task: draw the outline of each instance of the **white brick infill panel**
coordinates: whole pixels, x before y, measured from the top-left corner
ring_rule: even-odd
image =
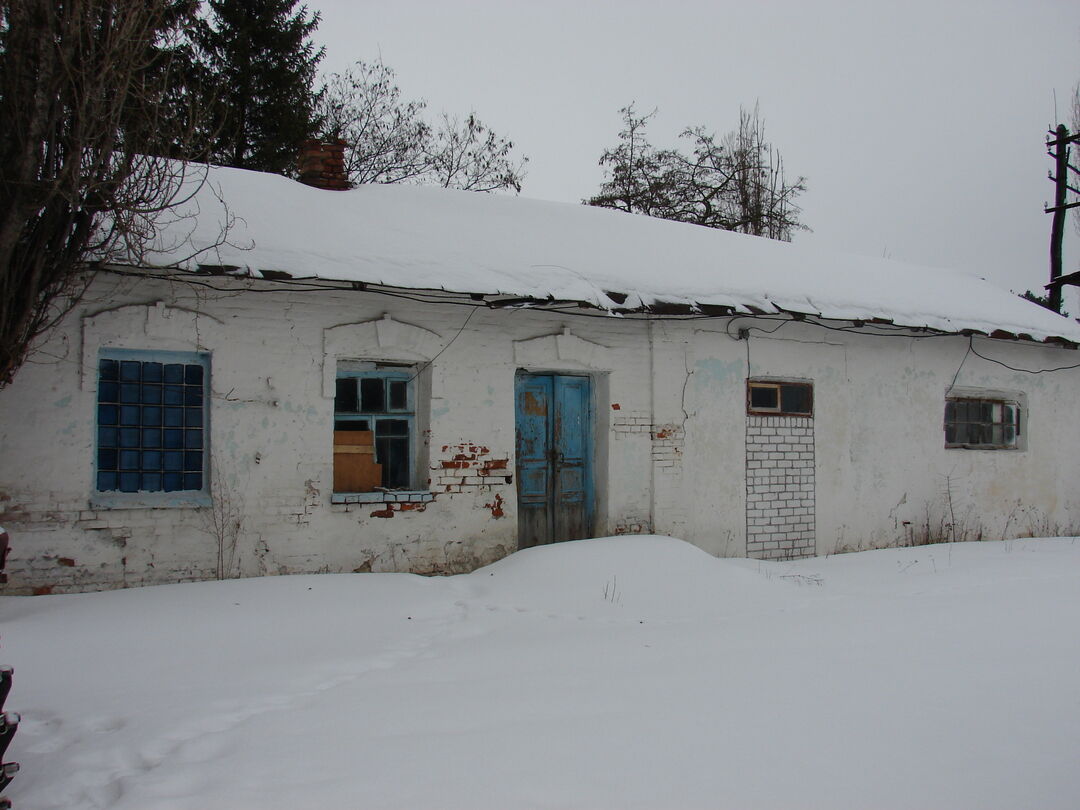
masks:
[[[746,507],[747,557],[762,559],[794,559],[815,555],[815,455],[813,418],[804,417],[748,415],[746,425]]]

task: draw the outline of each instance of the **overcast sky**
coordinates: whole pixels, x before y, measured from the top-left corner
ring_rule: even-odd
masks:
[[[596,192],[602,178],[598,156],[617,141],[619,108],[634,100],[641,110],[660,108],[648,133],[654,146],[674,146],[684,126],[701,124],[723,135],[737,123],[740,105],[759,103],[769,138],[783,155],[789,173],[807,177],[802,216],[814,233],[796,235],[794,241],[832,249],[971,271],[1017,291],[1047,283],[1050,217],[1041,210],[1052,194],[1043,142],[1049,124],[1069,121],[1072,93],[1080,77],[1080,4],[1077,0],[849,2],[700,2],[696,0],[535,0],[307,0],[323,17],[316,39],[326,46],[325,70],[341,70],[357,59],[380,59],[395,70],[404,98],[425,98],[434,112],[475,113],[498,134],[509,136],[530,160],[522,196],[575,203]],[[1080,238],[1069,221],[1064,272],[1080,269]]]

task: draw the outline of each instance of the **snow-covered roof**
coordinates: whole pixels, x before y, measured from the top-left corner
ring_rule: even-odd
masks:
[[[947,331],[1005,332],[1040,339],[1061,338],[1080,344],[1080,325],[969,274],[859,256],[827,253],[810,247],[579,205],[406,185],[366,185],[347,191],[322,191],[276,175],[214,167],[207,171],[205,182],[163,230],[159,250],[144,257],[145,264],[195,270],[201,265],[233,266],[245,274],[360,282],[406,288],[583,302],[612,312],[681,305],[701,308],[728,307],[737,312],[795,312],[836,319],[867,321],[881,318],[899,325]],[[232,218],[225,242],[220,244],[223,222]],[[192,249],[212,249],[186,260]]]

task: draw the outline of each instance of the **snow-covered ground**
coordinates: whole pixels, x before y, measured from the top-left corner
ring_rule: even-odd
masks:
[[[23,764],[8,793],[20,810],[59,808],[195,809],[466,808],[1076,808],[1080,799],[1080,543],[1073,539],[1019,540],[878,551],[788,563],[714,559],[686,543],[661,537],[626,537],[569,543],[524,551],[470,575],[440,578],[385,574],[301,576],[165,586],[97,594],[0,598],[1,660],[17,668],[8,708],[24,716],[8,757]]]

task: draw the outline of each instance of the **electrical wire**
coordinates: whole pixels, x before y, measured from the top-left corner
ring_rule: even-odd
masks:
[[[1051,368],[1039,369],[1029,369],[1013,366],[996,359],[987,357],[977,351],[971,346],[969,348],[971,353],[980,358],[987,361],[1004,367],[1012,371],[1033,374],[1037,374],[1061,371],[1080,368],[1080,364],[1076,364]]]
[[[556,305],[547,305],[540,299],[510,305],[488,300],[462,301],[453,297],[465,294],[449,292],[426,295],[394,291],[366,284],[359,288],[351,284],[315,283],[298,279],[266,279],[247,276],[229,276],[237,280],[252,282],[266,281],[267,286],[250,286],[244,290],[214,284],[194,274],[181,271],[161,274],[166,280],[189,284],[224,293],[249,292],[365,292],[424,304],[441,304],[470,307],[471,311],[460,329],[439,353],[445,351],[461,333],[477,309],[535,312],[577,317],[610,319],[623,313],[605,311],[587,312],[573,302],[560,302]],[[933,338],[955,338],[957,333],[922,327],[860,322],[849,326],[836,326],[808,316],[725,313],[721,314],[671,315],[630,312],[631,320],[684,322],[688,321],[729,319],[724,329],[728,337],[736,340],[743,339],[732,333],[737,322],[747,320],[754,322],[777,322],[777,327],[770,329],[754,326],[740,327],[738,331],[757,332],[770,335],[790,324],[801,323],[832,331],[875,337],[887,337],[921,340]],[[973,334],[968,332],[968,347],[961,368],[969,353],[1015,372],[1035,374],[1055,372],[1080,368],[1080,363],[1044,369],[1030,369],[1017,367],[984,355],[973,349]],[[126,277],[145,277],[145,272],[111,266],[100,269],[105,272]],[[954,385],[959,373],[959,367],[953,381]]]
[[[465,320],[452,338],[429,360],[421,366],[408,382],[412,382],[438,359],[438,357],[452,345],[462,333],[477,310],[482,307],[476,305],[469,313]]]
[[[973,351],[973,336],[969,335],[967,348],[963,357],[955,373],[949,386],[946,391],[951,391],[954,387],[964,364],[967,358]]]

